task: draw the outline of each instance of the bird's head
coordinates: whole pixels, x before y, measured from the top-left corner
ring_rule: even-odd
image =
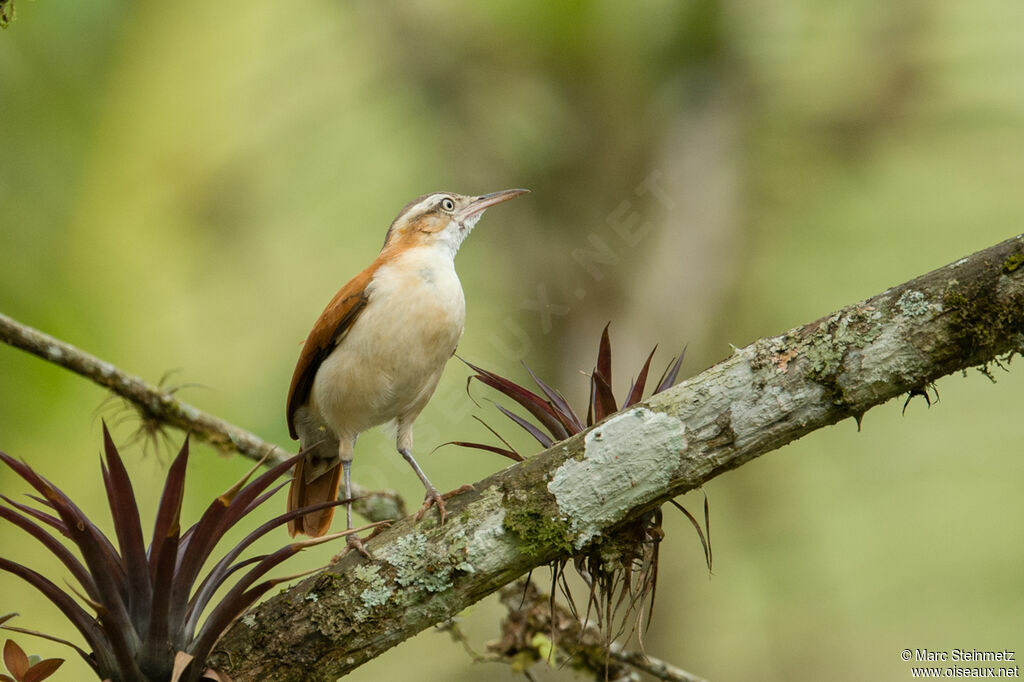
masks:
[[[453,255],[488,207],[506,201],[529,191],[525,189],[510,189],[478,196],[469,196],[448,192],[431,193],[417,198],[405,206],[389,227],[383,250],[402,249],[424,245],[436,245],[449,248]]]

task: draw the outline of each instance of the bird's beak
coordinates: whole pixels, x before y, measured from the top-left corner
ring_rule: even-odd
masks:
[[[486,209],[492,206],[529,192],[531,190],[523,189],[509,189],[483,195],[475,198],[464,208],[454,215],[455,219],[460,223],[467,221],[474,222],[473,218],[478,218],[481,213]]]

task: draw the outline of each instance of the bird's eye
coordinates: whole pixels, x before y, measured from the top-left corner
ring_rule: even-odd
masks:
[[[440,203],[441,208],[446,212],[450,212],[454,211],[455,205],[451,198],[445,197]]]

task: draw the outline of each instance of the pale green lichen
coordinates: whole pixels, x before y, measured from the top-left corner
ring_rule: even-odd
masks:
[[[386,582],[379,574],[380,567],[376,565],[361,565],[356,568],[356,578],[369,585],[361,592],[360,598],[364,605],[368,607],[373,607],[382,605],[386,603],[393,593],[387,586]]]
[[[912,290],[906,290],[896,302],[895,306],[901,314],[907,317],[916,317],[927,314],[930,309],[930,307],[923,292]]]
[[[393,590],[388,587],[386,582],[380,574],[380,566],[373,564],[360,564],[354,570],[354,576],[356,580],[368,586],[361,592],[359,597],[364,607],[356,610],[354,617],[359,621],[365,620],[373,609],[385,605],[393,594]]]
[[[451,579],[452,569],[447,553],[442,554],[428,551],[427,536],[420,532],[415,532],[401,538],[394,544],[394,552],[387,558],[396,570],[395,582],[403,587],[418,587],[429,592],[439,592],[449,589],[453,584]]]
[[[360,593],[360,599],[366,608],[357,612],[357,618],[362,621],[368,614],[367,609],[371,609],[386,604],[393,592],[385,586],[383,586],[367,588]]]
[[[881,316],[873,307],[864,304],[860,304],[834,315],[826,320],[802,341],[802,354],[809,362],[806,374],[808,378],[815,381],[831,391],[833,404],[840,405],[846,403],[838,378],[847,351],[854,348],[863,348],[878,338],[882,331]]]
[[[464,529],[460,529],[451,533],[447,538],[448,548],[449,560],[455,570],[465,573],[475,573],[475,568],[468,559],[468,550],[470,542],[469,537]]]
[[[381,579],[379,575],[380,567],[375,564],[360,563],[355,568],[353,572],[356,579],[365,583],[373,583]]]

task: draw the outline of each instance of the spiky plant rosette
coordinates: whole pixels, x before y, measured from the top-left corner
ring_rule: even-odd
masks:
[[[169,468],[158,506],[150,546],[146,549],[136,496],[121,458],[104,423],[104,453],[101,470],[116,537],[116,545],[62,490],[24,463],[0,452],[0,460],[40,494],[28,496],[43,508],[23,504],[1,494],[0,516],[35,538],[61,562],[79,586],[68,593],[44,575],[11,559],[8,549],[0,557],[0,569],[22,578],[54,603],[84,638],[89,651],[47,634],[20,630],[72,646],[101,679],[122,682],[196,682],[202,678],[227,679],[203,665],[226,626],[272,587],[297,576],[260,580],[270,571],[303,549],[363,529],[358,529],[289,544],[271,553],[241,559],[242,554],[257,540],[296,517],[343,502],[320,503],[280,515],[258,526],[232,547],[205,574],[202,569],[228,531],[288,483],[273,483],[293,466],[300,454],[279,463],[249,482],[259,465],[210,504],[197,522],[183,531],[180,520],[189,452],[188,437]],[[66,544],[76,546],[80,559]]]
[[[538,422],[539,426],[495,402],[496,408],[518,426],[527,432],[545,448],[587,429],[614,413],[627,408],[643,400],[651,363],[657,348],[652,349],[635,380],[631,383],[625,400],[619,406],[612,388],[612,355],[608,324],[602,332],[596,364],[589,377],[590,390],[586,419],[582,419],[560,392],[543,381],[524,362],[524,367],[543,395],[539,395],[522,385],[462,359],[475,373],[467,381],[467,390],[474,379],[498,391],[520,405]],[[484,426],[503,442],[504,448],[477,442],[454,441],[450,444],[492,452],[522,462],[523,456],[485,422]],[[685,353],[685,347],[678,357],[672,358],[650,395],[658,394],[675,384]]]
[[[614,534],[604,536],[571,558],[577,572],[590,588],[584,621],[593,613],[600,627],[610,640],[619,637],[629,622],[628,614],[636,612],[634,627],[642,642],[644,603],[648,604],[646,621],[649,625],[656,587],[659,545],[664,536],[661,508],[643,514],[619,527]],[[612,354],[608,324],[601,335],[596,363],[589,377],[589,397],[585,419],[581,418],[561,393],[538,377],[527,365],[523,365],[541,393],[463,360],[475,372],[467,381],[467,392],[474,379],[512,400],[527,412],[536,422],[497,403],[495,407],[516,425],[527,432],[545,449],[589,428],[613,414],[643,401],[656,345],[651,351],[621,403],[616,399],[612,386]],[[483,420],[478,420],[501,442],[502,446],[455,440],[451,444],[491,452],[518,461],[525,459],[508,441]],[[674,499],[670,502],[685,515],[698,533],[709,571],[713,565],[709,537],[709,509],[705,498],[703,525]],[[568,558],[552,563],[552,601],[558,586],[566,598],[574,616],[579,617],[564,574]],[[685,349],[671,360],[649,395],[660,393],[675,384],[685,355]],[[620,619],[616,617],[624,604],[627,608]]]

